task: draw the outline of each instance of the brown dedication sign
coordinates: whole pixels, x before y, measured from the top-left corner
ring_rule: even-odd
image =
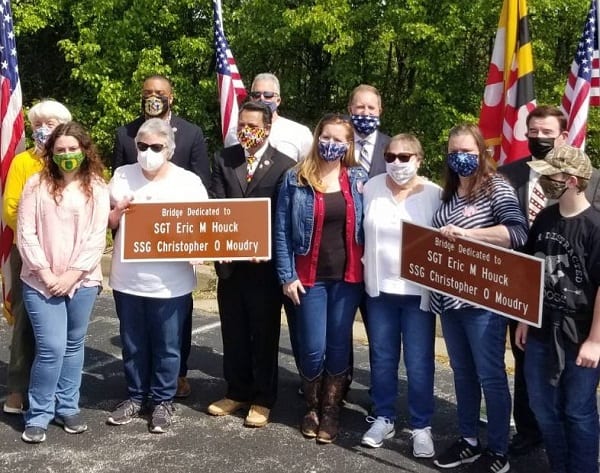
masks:
[[[464,238],[458,238],[452,242],[440,234],[439,230],[403,222],[402,227],[402,240],[400,277],[427,288],[465,301],[537,327],[541,326],[541,320],[543,301],[543,281],[544,275],[543,260],[509,250]]]
[[[123,234],[122,257],[124,261],[175,261],[196,259],[217,260],[230,260],[271,259],[271,218],[270,199],[266,198],[246,199],[217,199],[191,203],[132,203],[129,209],[123,216],[121,223]]]

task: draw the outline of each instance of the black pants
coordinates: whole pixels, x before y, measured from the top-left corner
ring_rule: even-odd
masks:
[[[513,407],[513,416],[517,433],[527,437],[542,437],[538,425],[534,415],[529,406],[529,400],[524,372],[524,363],[525,353],[515,345],[515,334],[518,323],[512,320],[509,323],[509,335],[511,348],[514,358],[514,384]]]
[[[221,322],[224,358],[224,377],[227,383],[227,397],[234,400],[248,402],[270,408],[274,405],[277,394],[279,341],[281,320],[282,294],[272,262],[260,263],[241,262],[236,264],[232,274],[227,278],[218,278],[217,297]]]
[[[180,362],[179,377],[186,377],[188,369],[188,361],[191,351],[192,327],[193,303],[193,297],[190,293],[189,300],[189,307],[186,314],[183,326],[181,344],[181,357]]]

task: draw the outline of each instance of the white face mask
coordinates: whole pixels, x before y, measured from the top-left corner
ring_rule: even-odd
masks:
[[[140,165],[145,171],[152,172],[157,170],[164,164],[166,160],[163,152],[155,152],[150,149],[145,150],[147,151],[138,151],[137,160]]]
[[[386,172],[395,183],[399,185],[403,185],[410,181],[417,173],[417,167],[414,161],[412,159],[406,163],[400,162],[397,160],[392,163],[386,163]]]

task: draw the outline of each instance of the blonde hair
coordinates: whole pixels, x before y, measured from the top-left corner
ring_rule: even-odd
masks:
[[[325,191],[320,179],[319,171],[322,159],[319,154],[318,148],[319,144],[319,137],[326,125],[340,125],[344,127],[346,131],[346,138],[349,145],[345,156],[341,161],[341,166],[346,167],[352,167],[357,165],[354,155],[354,131],[351,123],[347,116],[336,114],[326,114],[319,122],[314,132],[312,147],[308,155],[296,165],[298,181],[300,185],[310,186],[320,192]]]
[[[387,145],[384,150],[384,152],[388,152],[390,148],[393,143],[400,142],[408,144],[412,146],[414,150],[414,153],[417,157],[420,162],[424,159],[424,151],[421,143],[415,135],[411,133],[401,133],[392,137]]]

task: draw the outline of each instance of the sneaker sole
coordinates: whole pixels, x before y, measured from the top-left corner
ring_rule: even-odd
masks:
[[[107,420],[107,424],[117,426],[124,425],[128,424],[132,422],[133,418],[123,419],[125,420],[115,420],[114,418],[110,417]]]
[[[27,443],[35,444],[44,442],[46,440],[46,436],[45,432],[41,439],[33,439],[29,437],[23,432],[22,436],[21,437],[22,440]]]
[[[150,433],[161,434],[167,432],[167,430],[169,429],[158,426],[150,426],[149,429]]]
[[[381,442],[377,443],[368,438],[366,439],[363,438],[361,441],[361,445],[366,446],[372,448],[379,448],[383,446],[383,439]],[[384,440],[393,438],[395,435],[395,430],[392,431],[384,436]]]
[[[459,466],[463,464],[469,464],[475,462],[481,455],[482,454],[477,454],[472,457],[455,462],[446,464],[441,464],[436,460],[433,462],[437,467],[445,469],[454,468]]]
[[[416,453],[413,449],[413,456],[416,458],[431,458],[435,456],[435,451],[433,451],[429,453],[422,453],[420,454]]]
[[[6,404],[4,404],[3,407],[3,412],[7,414],[21,414],[24,412],[22,406],[20,407],[13,407],[9,406]]]

